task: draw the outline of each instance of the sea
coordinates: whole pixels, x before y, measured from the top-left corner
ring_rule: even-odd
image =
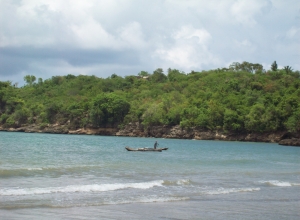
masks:
[[[0,132],[0,219],[40,219],[170,219],[296,219],[300,219],[300,147],[281,146],[275,143],[236,142],[149,138],[105,136],[53,134],[11,132]],[[160,152],[130,152],[125,149],[126,145],[133,148],[152,147],[157,140],[160,148],[167,146],[168,150]]]

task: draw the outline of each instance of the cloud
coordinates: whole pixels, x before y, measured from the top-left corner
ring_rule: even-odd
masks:
[[[147,46],[147,44],[144,39],[143,32],[141,26],[138,22],[135,21],[119,29],[119,38],[121,42],[121,45],[124,45],[125,47],[132,48],[141,49]]]
[[[298,27],[292,27],[287,31],[286,36],[288,39],[295,39],[299,40],[300,38],[300,27],[296,28]]]
[[[171,35],[174,42],[170,47],[163,46],[162,48],[156,50],[156,55],[160,57],[160,59],[167,61],[167,65],[175,67],[185,71],[190,70],[193,68],[198,68],[205,64],[210,63],[215,63],[217,59],[212,54],[207,47],[211,38],[210,33],[205,29],[196,29],[190,25],[186,25],[188,26],[183,26],[178,30]]]
[[[207,30],[203,29],[195,29],[193,26],[189,25],[188,26],[184,26],[179,29],[181,30],[179,30],[173,34],[173,38],[177,40],[189,40],[193,38],[195,38],[198,44],[203,44],[207,42],[211,37],[210,33]]]
[[[251,1],[237,0],[232,5],[230,11],[232,15],[235,19],[238,22],[246,26],[252,27],[252,26],[256,25],[259,21],[256,20],[256,15],[262,14],[263,13],[267,13],[271,10],[272,6],[272,5],[271,1],[267,0],[255,0]]]
[[[0,1],[0,80],[22,81],[24,74],[32,74],[45,79],[53,75],[78,74],[93,74],[100,77],[108,76],[114,73],[124,76],[137,73],[143,69],[150,72],[158,68],[176,68],[186,72],[226,67],[230,62],[243,61],[266,64],[270,64],[275,60],[281,66],[290,65],[295,69],[299,69],[299,13],[300,3],[296,0],[291,0],[287,3],[280,0],[257,0],[247,1],[239,0],[211,1],[187,0],[155,0],[151,1],[141,0],[88,0],[84,1],[58,0],[21,0]]]
[[[96,22],[94,19],[91,18],[86,21],[86,23],[78,25],[72,24],[70,27],[75,42],[71,42],[75,45],[79,46],[79,47],[84,49],[101,48],[115,48],[116,44],[116,42],[115,38],[104,29],[101,24]]]
[[[257,46],[253,43],[248,40],[249,39],[245,39],[241,41],[236,41],[236,45],[235,43],[237,49],[243,51],[245,52],[243,53],[248,53],[252,54],[256,52],[257,52]]]

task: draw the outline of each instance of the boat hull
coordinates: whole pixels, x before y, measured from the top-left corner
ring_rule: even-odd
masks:
[[[128,147],[126,147],[124,148],[128,151],[136,151],[151,152],[162,152],[162,150],[166,150],[169,148],[156,148],[158,149],[151,148],[138,148],[136,149]]]

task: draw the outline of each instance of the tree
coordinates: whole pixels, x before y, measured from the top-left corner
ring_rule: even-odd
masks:
[[[285,70],[287,74],[292,73],[292,71],[293,71],[291,66],[285,66],[284,69]]]
[[[229,70],[240,71],[244,71],[252,73],[261,72],[263,71],[263,66],[260,64],[255,64],[244,61],[245,62],[241,63],[236,62],[232,63],[229,67]]]
[[[263,115],[264,115],[266,111],[266,107],[262,104],[256,104],[252,106],[248,115],[246,115],[245,119],[245,127],[247,131],[262,132],[266,131],[266,123],[267,122],[263,121]]]
[[[24,81],[31,86],[34,82],[36,79],[37,78],[33,75],[28,75],[24,76]]]
[[[111,76],[112,79],[120,77],[116,74],[114,72]]]
[[[165,82],[167,80],[167,76],[163,73],[163,69],[159,68],[157,69],[153,72],[153,73],[150,78],[152,81],[157,83],[160,82]]]
[[[149,73],[145,71],[140,71],[142,72],[138,73],[138,76],[145,77],[145,76],[149,76],[150,74]]]
[[[107,93],[109,94],[102,93],[104,94],[100,94],[94,98],[90,111],[91,122],[93,126],[98,127],[102,125],[106,126],[107,125],[113,125],[121,123],[129,111],[130,107],[130,104],[119,96],[113,93]]]
[[[68,75],[64,77],[68,80],[75,79],[77,77],[71,74],[68,74]]]
[[[273,71],[277,71],[278,66],[277,65],[276,61],[274,61],[271,65],[271,70]]]
[[[161,125],[163,120],[163,111],[162,106],[163,105],[154,103],[154,104],[151,105],[147,107],[143,115],[142,116],[143,121],[142,124],[147,127],[150,126],[157,125]]]
[[[285,123],[285,127],[289,130],[287,131],[295,132],[300,131],[300,106],[299,108],[294,111],[294,112],[288,119]]]
[[[66,125],[70,128],[75,129],[82,127],[114,127],[133,122],[138,122],[144,126],[167,125],[180,125],[187,128],[195,127],[216,130],[220,129],[237,132],[255,132],[283,131],[300,132],[300,71],[294,71],[289,66],[262,74],[257,74],[263,67],[259,64],[244,62],[242,63],[233,63],[228,70],[215,70],[187,73],[174,69],[169,69],[165,75],[161,68],[155,70],[152,75],[142,71],[139,75],[122,77],[115,74],[107,78],[100,78],[93,76],[79,75],[55,76],[44,81],[40,78],[34,81],[34,77],[29,75],[24,78],[28,85],[17,89],[9,82],[0,82],[0,125],[8,127],[31,123],[43,124],[50,123],[57,123]],[[149,80],[140,80],[142,75],[149,75]]]
[[[230,110],[231,109],[226,109],[224,113],[224,122],[223,127],[225,130],[234,131],[238,131],[242,129],[243,127],[243,121],[236,111]]]
[[[40,86],[43,82],[43,79],[42,78],[38,78],[38,83]]]
[[[58,85],[62,83],[64,79],[62,76],[52,76],[52,82],[54,85]]]
[[[48,103],[45,107],[45,111],[43,116],[45,120],[46,121],[52,123],[54,123],[56,121],[56,117],[58,113],[59,113],[61,109],[61,105],[56,103],[57,102],[51,102],[53,103]]]
[[[171,80],[171,82],[178,81],[183,81],[183,79],[186,75],[178,70],[176,69],[170,69],[169,67],[168,71],[168,75],[167,76],[170,82]]]

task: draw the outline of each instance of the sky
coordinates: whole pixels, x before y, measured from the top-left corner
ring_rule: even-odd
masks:
[[[44,80],[56,76],[61,76],[69,74],[78,75],[94,75],[98,77],[106,78],[114,74],[121,76],[136,75],[142,70],[151,73],[158,68],[162,68],[166,74],[168,68],[177,69],[186,73],[227,67],[234,62],[248,62],[262,64],[267,71],[275,60],[279,67],[290,66],[295,70],[300,70],[300,0],[154,0],[0,0],[0,81],[10,81],[14,83],[24,84],[24,76],[33,75]]]

